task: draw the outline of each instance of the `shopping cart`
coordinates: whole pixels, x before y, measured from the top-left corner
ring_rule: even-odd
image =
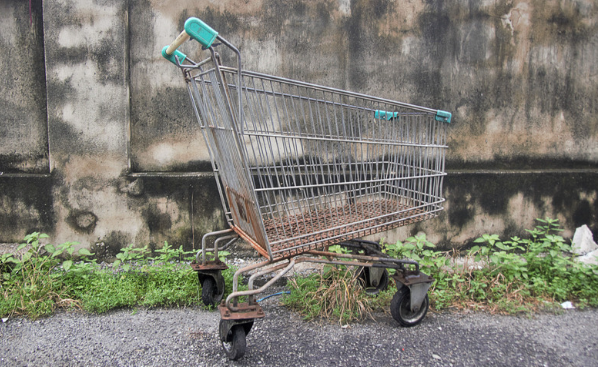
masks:
[[[182,70],[194,111],[207,145],[223,208],[230,228],[206,234],[193,266],[202,285],[202,299],[205,304],[218,305],[221,315],[219,331],[222,344],[229,358],[238,359],[245,353],[246,338],[255,319],[264,317],[264,312],[254,298],[300,262],[324,263],[356,266],[367,293],[376,293],[385,287],[389,278],[388,269],[395,269],[394,278],[398,289],[391,304],[391,314],[403,326],[416,326],[424,317],[428,308],[427,290],[435,279],[419,271],[418,263],[411,260],[390,258],[383,253],[378,243],[359,238],[436,217],[442,209],[446,125],[451,121],[451,113],[260,73],[242,70],[241,52],[198,18],[188,18],[182,32],[170,46],[164,47],[162,55]],[[228,267],[218,259],[218,253],[239,237],[248,242],[266,260],[237,270],[233,278],[233,292],[221,303],[225,286],[221,271]],[[177,48],[190,38],[197,40],[210,56],[199,62],[192,61]],[[250,273],[247,291],[238,291],[239,275]],[[254,287],[255,278],[270,273],[276,274],[260,288]],[[338,244],[348,249],[340,253],[328,251],[328,246]],[[221,47],[223,56],[216,52],[216,40]]]

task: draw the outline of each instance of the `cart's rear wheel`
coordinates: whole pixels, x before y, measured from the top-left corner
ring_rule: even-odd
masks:
[[[214,306],[218,304],[222,300],[224,292],[224,287],[219,291],[217,284],[217,280],[211,276],[206,276],[202,282],[202,293],[201,297],[203,302],[206,306]],[[216,276],[221,278],[222,284],[224,284],[224,280],[222,275],[219,271]]]
[[[364,288],[365,292],[370,295],[375,295],[387,288],[389,280],[389,276],[388,272],[385,268],[379,280],[375,279],[372,279],[372,273],[369,267],[360,267],[358,270],[358,276],[362,283]]]
[[[401,326],[410,327],[417,325],[424,319],[429,307],[429,301],[427,293],[418,310],[412,311],[411,308],[411,297],[409,287],[404,286],[396,292],[390,304],[390,310],[393,317]]]
[[[245,329],[243,325],[234,325],[228,332],[225,337],[221,337],[222,346],[226,354],[230,360],[237,360],[243,357],[245,353],[246,347],[246,333]],[[220,320],[220,329],[222,334],[224,320]]]

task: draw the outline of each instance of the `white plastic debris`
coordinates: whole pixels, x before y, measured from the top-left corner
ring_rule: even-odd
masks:
[[[561,304],[561,305],[563,309],[575,309],[575,308],[571,302],[569,301],[567,301]]]
[[[598,245],[594,242],[593,235],[591,231],[586,224],[576,229],[573,239],[572,251],[576,254],[581,255],[585,255],[598,249]]]
[[[590,265],[598,265],[598,250],[594,250],[594,251],[588,253],[584,255],[577,258],[576,260],[583,263]]]
[[[4,323],[6,323],[8,320],[8,318],[3,318],[0,320]]]

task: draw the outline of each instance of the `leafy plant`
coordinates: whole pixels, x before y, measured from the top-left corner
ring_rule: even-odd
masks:
[[[218,251],[218,257],[221,262],[225,262],[226,257],[230,255],[230,252],[226,251]],[[215,257],[213,253],[211,252],[206,252],[206,258],[209,260],[214,260]]]
[[[508,240],[501,240],[498,235],[486,234],[474,241],[475,245],[460,258],[457,253],[437,251],[423,233],[392,244],[382,244],[382,251],[392,257],[418,260],[421,269],[436,279],[429,292],[431,305],[435,310],[450,307],[475,309],[506,313],[530,312],[566,300],[574,301],[578,307],[598,306],[598,266],[581,264],[575,261],[569,244],[558,234],[561,230],[556,219],[541,219],[537,227],[528,231],[529,238],[512,237]],[[185,262],[194,259],[194,252],[183,250],[182,245],[175,249],[167,243],[152,256],[148,247],[128,246],[122,249],[112,267],[100,269],[91,253],[85,249],[75,250],[77,243],[71,242],[55,245],[42,243],[49,236],[35,232],[25,237],[25,242],[18,247],[21,255],[4,254],[0,256],[0,316],[25,315],[35,318],[52,313],[57,307],[80,308],[92,312],[103,312],[120,307],[133,307],[180,306],[200,303],[197,291],[200,286],[196,275]],[[375,297],[366,295],[357,284],[353,267],[347,266],[336,267],[326,266],[321,274],[293,278],[290,282],[291,294],[284,298],[283,302],[309,319],[321,316],[344,323],[371,317],[373,310],[387,307],[395,288],[391,288]],[[226,285],[225,296],[232,291],[232,278],[236,268],[223,271]],[[341,246],[330,246],[330,252],[345,253],[349,250]],[[219,257],[222,262],[229,252],[220,250]],[[206,255],[213,260],[213,254]]]
[[[333,253],[342,254],[347,254],[351,252],[351,250],[347,249],[347,248],[337,244],[338,245],[333,245],[328,247],[328,251]]]
[[[575,262],[570,246],[558,233],[562,230],[555,219],[538,219],[538,226],[528,231],[530,238],[513,237],[503,242],[497,234],[485,234],[474,241],[475,245],[461,257],[456,251],[450,252],[436,251],[423,233],[392,244],[383,244],[383,252],[394,258],[417,260],[424,272],[434,277],[435,281],[429,291],[431,306],[438,310],[449,307],[477,309],[492,312],[508,313],[531,312],[539,309],[554,308],[554,304],[567,300],[575,301],[578,307],[598,306],[598,267]],[[322,297],[330,282],[324,276],[297,277],[291,281],[291,294],[285,302],[309,319],[319,316],[330,317],[330,307],[331,302]],[[372,302],[367,304],[370,308],[383,307],[387,297],[384,293],[382,297],[371,298]],[[345,292],[357,294],[362,291],[353,283],[354,289],[350,290],[348,281]],[[346,316],[344,320],[358,320]]]
[[[122,268],[126,273],[130,270],[133,262],[138,262],[140,266],[148,263],[146,259],[149,254],[148,246],[140,248],[134,248],[132,243],[130,245],[124,248],[121,248],[121,252],[116,255],[116,260],[112,263],[113,268],[116,268],[122,264]]]
[[[556,219],[538,219],[539,224],[536,228],[527,231],[532,237],[528,239],[513,237],[508,241],[501,241],[497,235],[484,235],[473,242],[480,243],[469,250],[468,257],[485,263],[484,266],[469,273],[469,279],[484,279],[488,284],[492,284],[492,292],[483,300],[505,306],[505,300],[516,299],[521,303],[527,303],[530,308],[535,308],[539,301],[548,302],[560,302],[568,299],[575,300],[582,294],[589,297],[582,298],[581,303],[597,305],[598,285],[598,274],[585,265],[575,262],[571,253],[571,246],[558,234],[561,230]]]
[[[95,259],[90,259],[94,254],[85,249],[73,250],[77,243],[69,242],[55,246],[41,243],[48,235],[37,233],[33,233],[25,237],[25,242],[18,247],[19,251],[25,250],[22,256],[5,254],[0,257],[0,316],[25,315],[35,318],[50,314],[57,307],[75,307],[98,313],[121,307],[133,307],[139,305],[148,307],[163,306],[181,306],[194,304],[200,302],[197,291],[199,286],[198,277],[186,262],[193,258],[194,252],[183,250],[182,246],[174,248],[165,242],[163,247],[155,251],[156,257],[151,257],[148,247],[136,247],[130,245],[122,249],[111,267],[100,269]],[[236,269],[232,268],[222,272],[227,284],[226,294],[230,293],[233,275]],[[230,253],[222,251],[218,254],[222,259]]]
[[[394,244],[383,244],[383,252],[391,257],[399,259],[408,259],[417,261],[420,265],[421,270],[431,275],[438,273],[441,268],[449,264],[451,260],[447,256],[448,252],[434,251],[435,245],[427,240],[426,236],[423,232],[414,236],[410,237],[405,240],[405,242],[398,241]],[[393,273],[394,269],[388,269]]]
[[[1,315],[20,314],[27,314],[34,318],[51,313],[57,305],[77,306],[77,302],[70,299],[62,286],[61,274],[70,270],[74,265],[72,257],[76,243],[69,242],[56,246],[49,244],[44,245],[39,241],[49,237],[46,235],[35,232],[24,237],[25,241],[17,247],[17,251],[27,250],[20,255],[3,255],[1,260],[2,276],[2,286],[3,292],[0,301],[0,311]],[[65,260],[60,259],[59,256],[64,254]],[[90,254],[86,249],[83,254]]]

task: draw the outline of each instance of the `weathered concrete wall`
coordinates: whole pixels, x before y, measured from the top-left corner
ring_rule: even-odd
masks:
[[[13,0],[0,3],[0,45],[11,52],[0,55],[0,187],[0,242],[15,242],[32,229],[51,233],[54,242],[74,240],[108,255],[129,243],[160,245],[164,240],[188,246],[204,232],[225,227],[207,156],[179,71],[160,57],[160,50],[176,36],[189,16],[201,17],[243,52],[245,68],[451,111],[455,115],[450,128],[446,188],[446,211],[436,220],[386,233],[389,242],[424,229],[433,240],[449,245],[460,245],[485,232],[521,236],[537,217],[557,217],[568,230],[585,223],[598,234],[598,213],[595,181],[598,165],[598,5],[591,1],[436,1],[380,0],[254,1],[234,0],[208,1],[121,0],[34,0],[31,25],[27,5]],[[187,43],[182,48],[192,59],[199,59],[200,47]]]
[[[565,231],[560,234],[571,239],[576,228],[587,223],[596,228],[598,213],[597,191],[598,173],[594,170],[556,170],[543,172],[533,171],[496,171],[448,172],[445,194],[447,200],[444,211],[438,218],[393,231],[386,237],[391,240],[403,239],[420,231],[427,233],[430,240],[447,248],[458,246],[469,242],[484,233],[498,233],[505,239],[513,236],[528,237],[524,229],[532,228],[539,223],[535,222],[535,218],[553,218],[558,219]]]
[[[195,15],[209,22],[243,51],[247,68],[449,110],[455,112],[455,123],[451,135],[449,160],[454,168],[474,164],[479,167],[545,168],[547,162],[573,163],[584,166],[598,163],[596,123],[598,75],[595,62],[598,58],[597,6],[592,1],[388,1],[254,1],[247,5],[243,1],[183,2],[178,8],[157,0],[132,3],[143,8],[131,28],[142,27],[147,36],[133,39],[132,46],[138,43],[145,51],[140,59],[132,58],[133,96],[137,89],[149,92],[139,98],[145,102],[136,107],[156,111],[162,108],[156,104],[170,104],[184,111],[184,96],[176,82],[179,78],[178,71],[160,71],[161,76],[156,79],[156,53],[181,27],[187,16]],[[157,123],[167,117],[185,122],[185,116],[154,113],[132,117],[156,123],[156,136],[162,135],[164,127]],[[171,126],[165,134],[180,143],[180,134]],[[139,160],[149,161],[145,154],[139,154]],[[149,73],[155,77],[150,80],[142,79]],[[148,153],[156,148],[146,147]]]
[[[63,0],[64,1],[44,1],[44,19],[49,135],[51,154],[51,168],[54,181],[53,197],[56,224],[53,233],[56,242],[76,240],[85,244],[99,242],[118,236],[121,242],[135,242],[137,235],[146,240],[139,216],[123,194],[118,189],[122,174],[127,171],[127,133],[128,101],[126,51],[126,4],[118,1],[95,2]]]
[[[0,142],[0,172],[49,173],[48,152],[44,55],[44,36],[41,18],[41,1],[33,2],[32,15],[30,20],[28,3],[20,1],[1,1],[0,6],[0,49],[3,50],[0,59]]]

